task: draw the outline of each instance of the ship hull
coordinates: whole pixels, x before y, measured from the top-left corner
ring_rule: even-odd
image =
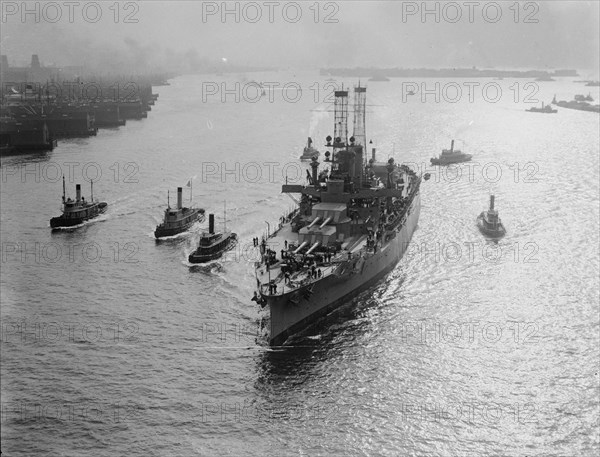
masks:
[[[67,218],[63,216],[54,217],[50,220],[50,224],[51,228],[66,228],[76,226],[88,220],[95,218],[104,213],[107,209],[107,202],[101,202],[90,210],[85,216],[73,218],[74,217]]]
[[[330,275],[298,290],[282,295],[270,295],[265,298],[270,309],[270,333],[269,342],[271,346],[277,346],[283,344],[288,337],[299,332],[313,324],[318,318],[331,312],[348,302],[360,292],[372,286],[394,269],[406,251],[418,222],[420,211],[420,194],[416,193],[410,208],[410,212],[403,227],[398,231],[396,237],[388,242],[377,254],[367,258],[352,271],[338,276]]]

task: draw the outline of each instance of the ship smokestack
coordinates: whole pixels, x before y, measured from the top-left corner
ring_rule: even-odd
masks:
[[[177,190],[177,209],[181,209],[183,207],[182,204],[182,187],[178,187]]]
[[[79,202],[81,201],[81,188],[80,184],[76,184],[76,201]]]
[[[494,202],[495,198],[494,195],[491,195],[490,198],[490,211],[493,211],[494,209]]]
[[[375,163],[376,159],[376,148],[372,148],[372,159]]]
[[[452,153],[454,146],[454,140],[451,140],[451,146],[450,150]]]
[[[312,177],[313,185],[317,188],[319,187],[318,178],[318,169],[319,163],[316,158],[317,157],[313,157],[311,164],[312,170]]]
[[[209,232],[210,234],[214,234],[214,214],[209,214]]]

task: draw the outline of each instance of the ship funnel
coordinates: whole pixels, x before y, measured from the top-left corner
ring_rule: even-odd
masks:
[[[210,234],[214,234],[214,214],[209,214],[209,232]]]
[[[318,169],[319,163],[316,158],[316,157],[313,156],[311,164],[312,170],[312,178],[313,184],[317,189],[320,185],[318,181]]]
[[[451,140],[451,146],[450,150],[452,153],[454,146],[454,140]]]
[[[177,190],[177,209],[181,209],[183,207],[182,204],[182,187],[178,187]]]
[[[80,184],[76,184],[76,201],[79,202],[81,201],[81,188]]]
[[[490,197],[490,211],[493,211],[494,209],[494,205],[495,197],[496,196],[492,195]]]
[[[376,148],[372,148],[372,159],[374,163],[376,160]]]

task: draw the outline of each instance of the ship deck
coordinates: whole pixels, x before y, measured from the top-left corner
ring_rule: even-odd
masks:
[[[282,272],[282,266],[287,265],[286,259],[281,259],[281,250],[285,248],[285,241],[297,245],[298,235],[292,231],[291,224],[287,221],[272,235],[265,240],[267,248],[275,251],[277,262],[268,267],[263,263],[256,271],[256,276],[259,283],[259,289],[263,295],[283,295],[306,285],[324,278],[334,273],[339,268],[341,264],[349,260],[349,253],[353,259],[368,255],[366,247],[367,235],[349,238],[343,242],[341,250],[331,256],[331,261],[313,262],[317,270],[321,269],[321,277],[311,277],[309,273],[310,269],[305,267],[290,273],[288,282]],[[277,289],[272,293],[269,289],[269,283],[276,285]],[[289,249],[288,253],[294,252]]]

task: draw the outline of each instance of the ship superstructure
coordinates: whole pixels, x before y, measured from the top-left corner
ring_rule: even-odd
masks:
[[[270,330],[269,341],[272,346],[282,344],[287,338],[313,323],[318,317],[349,301],[359,291],[372,285],[393,269],[406,251],[419,218],[421,178],[407,166],[396,164],[392,157],[384,166],[377,166],[374,148],[370,161],[366,160],[365,148],[366,138],[365,121],[366,87],[354,87],[354,135],[348,139],[348,90],[335,91],[334,108],[334,137],[328,136],[324,161],[330,169],[319,172],[319,161],[312,158],[308,185],[283,185],[282,192],[290,194],[300,194],[297,210],[283,217],[275,233],[260,242],[261,260],[255,264],[257,287],[253,300],[270,309]]]

